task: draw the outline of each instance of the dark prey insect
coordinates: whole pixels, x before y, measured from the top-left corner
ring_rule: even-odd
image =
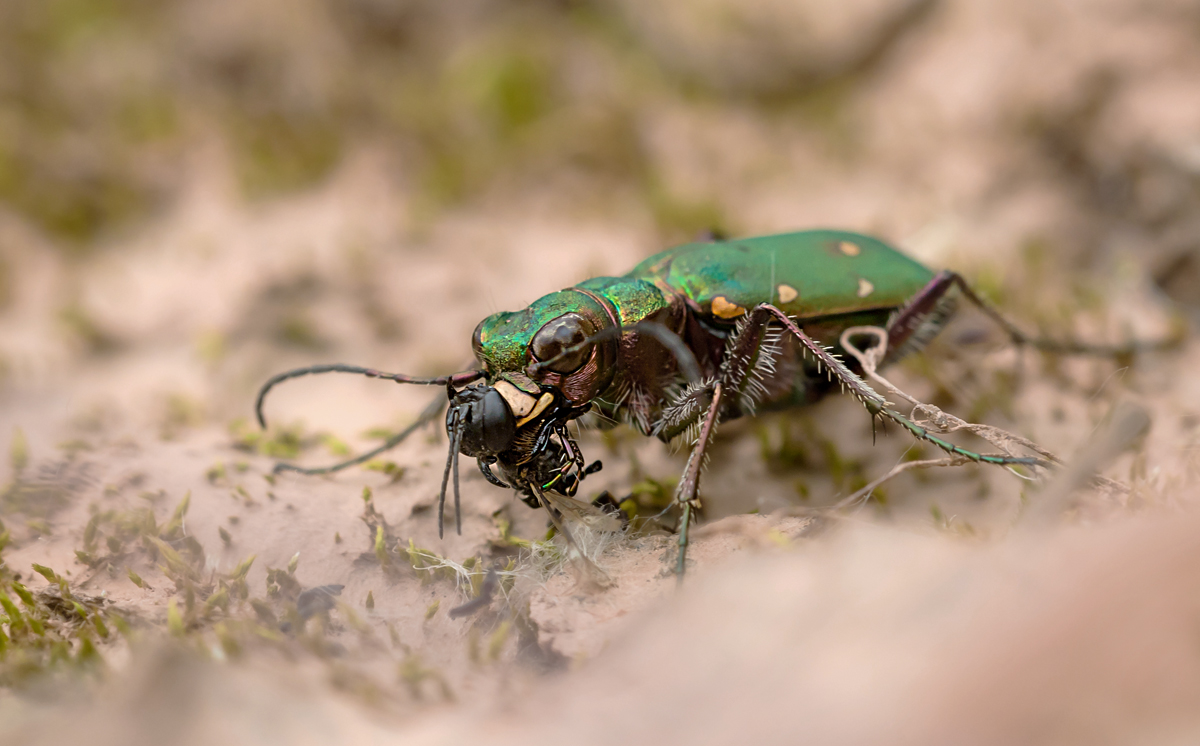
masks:
[[[1016,343],[1066,353],[1131,354],[1145,346],[1103,347],[1031,338],[1001,316],[952,271],[934,272],[877,239],[849,232],[821,230],[762,237],[686,244],[648,258],[623,277],[597,277],[539,299],[523,310],[492,314],[476,327],[471,342],[479,368],[446,376],[420,378],[346,365],[318,365],[278,374],[263,385],[255,406],[261,425],[263,400],[270,388],[287,379],[317,373],[348,372],[404,383],[445,386],[450,406],[445,420],[450,446],[437,508],[440,532],[448,483],[453,478],[456,522],[460,531],[458,456],[474,457],[489,483],[515,489],[530,507],[543,506],[570,541],[560,515],[587,504],[572,499],[584,477],[600,468],[600,461],[589,465],[567,428],[570,422],[593,410],[668,442],[681,437],[692,449],[674,498],[680,509],[678,572],[684,569],[688,525],[696,506],[704,454],[719,423],[759,411],[812,404],[836,386],[852,393],[873,417],[894,422],[914,436],[954,456],[981,463],[1038,467],[1049,463],[1039,457],[976,453],[948,442],[898,412],[860,376],[859,366],[842,362],[839,340],[843,331],[856,326],[883,327],[888,342],[880,368],[920,349],[944,327],[961,297],[982,308]],[[415,429],[436,417],[445,401],[438,398],[413,425],[370,453],[331,467],[307,470],[284,464],[277,467],[314,475],[359,464],[396,445]]]

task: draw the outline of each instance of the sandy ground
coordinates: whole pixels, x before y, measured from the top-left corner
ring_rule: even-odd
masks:
[[[723,427],[702,487],[706,506],[683,587],[670,575],[674,537],[662,532],[613,538],[594,557],[613,584],[588,590],[571,566],[531,558],[519,545],[545,535],[546,518],[464,468],[462,534],[439,539],[434,507],[445,457],[446,437],[435,426],[385,456],[403,471],[350,470],[330,477],[270,476],[275,459],[253,434],[252,395],[265,377],[293,366],[337,360],[424,375],[463,369],[477,320],[590,276],[622,273],[672,239],[631,189],[595,186],[571,168],[514,179],[426,220],[405,163],[364,142],[320,185],[297,195],[250,203],[238,197],[227,155],[213,143],[190,155],[172,206],[82,258],[70,258],[15,213],[0,214],[0,250],[13,285],[0,319],[0,437],[28,444],[2,475],[36,495],[32,502],[5,501],[5,565],[33,590],[50,585],[30,565],[53,567],[77,593],[103,597],[133,628],[100,644],[102,672],[34,677],[0,696],[0,733],[8,743],[798,743],[1194,743],[1200,735],[1199,524],[1193,508],[1200,441],[1200,349],[1189,335],[1177,349],[1124,361],[1019,356],[967,313],[921,358],[888,373],[902,387],[963,417],[978,415],[1120,482],[1105,489],[1053,474],[1037,482],[981,466],[903,474],[866,504],[834,512],[828,507],[899,462],[912,444],[893,428],[873,444],[870,421],[852,401],[834,398],[807,410]],[[903,31],[881,67],[825,94],[838,99],[832,119],[683,95],[642,101],[638,134],[671,191],[718,203],[739,235],[831,225],[880,233],[930,265],[954,267],[977,279],[1023,325],[1105,341],[1159,337],[1194,319],[1200,294],[1200,96],[1194,3],[946,2]],[[430,392],[349,377],[294,380],[271,396],[267,418],[299,435],[301,462],[317,465],[372,447],[370,430],[402,428],[424,407]],[[647,46],[715,86],[784,85],[755,73],[755,52],[790,37],[748,46],[666,2],[624,10]],[[684,457],[622,429],[581,434],[585,453],[606,463],[584,491],[623,494],[677,478]],[[190,593],[148,540],[108,546],[122,517],[149,510],[162,529],[187,494],[175,546],[200,546],[183,629],[171,622]],[[415,569],[409,543],[443,559],[513,566],[513,581],[482,613],[453,619],[448,612],[472,596],[447,574]],[[1107,424],[1119,404],[1148,414],[1149,433],[1104,453]],[[746,28],[802,28],[786,3],[748,5]],[[329,606],[296,629],[297,593],[326,585],[343,586]],[[822,65],[862,43],[854,17],[816,32],[833,41]],[[252,555],[244,599],[204,606]],[[872,19],[905,3],[847,4]],[[714,67],[697,49],[740,62]]]

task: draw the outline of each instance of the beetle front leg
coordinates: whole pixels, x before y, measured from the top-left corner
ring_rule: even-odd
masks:
[[[699,507],[698,498],[699,481],[706,454],[707,446],[715,430],[722,399],[722,384],[718,381],[712,385],[711,399],[697,439],[693,447],[675,495],[675,502],[682,505],[682,511],[678,533],[678,552],[676,568],[677,580],[681,582],[686,570],[686,554],[688,543],[688,531],[693,507]]]

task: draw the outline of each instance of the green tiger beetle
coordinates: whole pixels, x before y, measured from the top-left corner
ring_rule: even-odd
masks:
[[[961,459],[1004,466],[1048,467],[1043,457],[976,453],[941,438],[899,412],[860,376],[862,366],[842,361],[841,333],[853,327],[879,327],[886,331],[886,350],[880,368],[919,350],[945,326],[962,297],[982,309],[1016,344],[1063,353],[1127,355],[1162,343],[1110,347],[1029,337],[977,295],[961,276],[949,270],[936,273],[876,238],[844,231],[818,230],[752,238],[688,243],[651,256],[622,277],[596,277],[540,298],[523,310],[493,314],[478,324],[471,340],[478,368],[445,376],[421,378],[341,364],[310,366],[275,375],[261,387],[255,411],[263,428],[262,404],[270,388],[287,379],[326,372],[352,373],[404,383],[446,387],[446,400],[439,397],[411,426],[368,454],[328,467],[308,470],[282,463],[275,468],[319,475],[362,463],[391,448],[450,404],[445,421],[450,444],[438,502],[439,536],[443,529],[446,492],[452,474],[457,529],[460,533],[458,455],[474,457],[483,476],[494,486],[515,489],[530,507],[545,507],[556,527],[572,542],[560,515],[586,503],[572,500],[583,478],[601,467],[598,461],[588,465],[567,424],[592,411],[667,442],[682,438],[692,448],[673,500],[681,509],[677,573],[685,570],[688,526],[698,502],[700,476],[706,450],[719,423],[759,411],[806,405],[819,400],[837,386],[855,396],[873,418],[895,423],[915,437]]]

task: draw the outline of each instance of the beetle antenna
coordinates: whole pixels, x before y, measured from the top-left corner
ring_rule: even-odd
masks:
[[[381,371],[370,368],[341,364],[322,364],[295,369],[278,374],[268,379],[260,389],[256,399],[255,412],[258,422],[263,429],[267,428],[262,409],[266,394],[276,385],[290,379],[311,375],[335,372],[356,374],[401,383],[424,385],[460,385],[477,380],[483,376],[483,371],[468,371],[445,376],[423,378]]]
[[[382,445],[362,455],[327,467],[311,468],[305,468],[286,463],[277,463],[273,469],[273,473],[280,473],[286,471],[293,471],[308,475],[320,475],[334,472],[369,461],[380,454],[393,448],[403,441],[413,432],[437,418],[446,401],[439,395],[433,399],[421,413],[416,420],[403,430],[387,439]]]

